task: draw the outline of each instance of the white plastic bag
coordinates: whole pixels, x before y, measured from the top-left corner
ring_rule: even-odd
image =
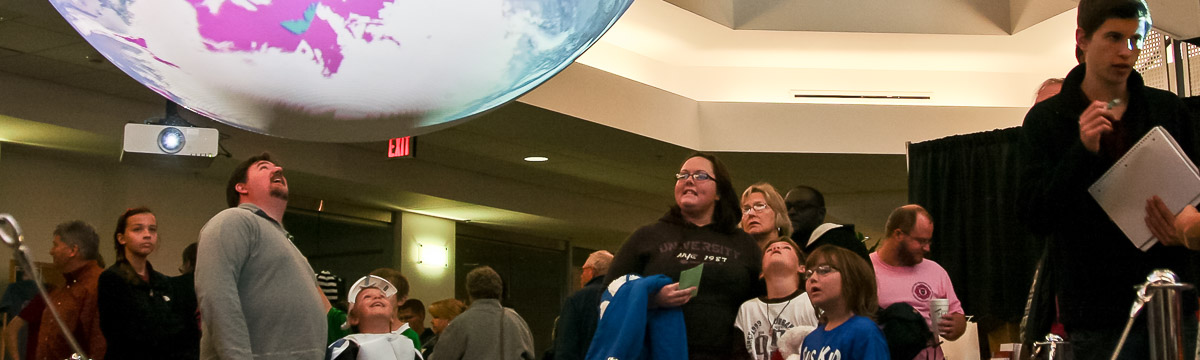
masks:
[[[941,346],[947,360],[980,360],[980,350],[979,343],[978,324],[975,322],[967,321],[964,334],[958,339],[954,341],[945,341]]]

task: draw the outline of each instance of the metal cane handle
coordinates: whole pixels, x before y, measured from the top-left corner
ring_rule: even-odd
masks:
[[[11,215],[6,213],[0,213],[0,241],[10,246],[17,247],[22,241],[22,232],[19,225]]]

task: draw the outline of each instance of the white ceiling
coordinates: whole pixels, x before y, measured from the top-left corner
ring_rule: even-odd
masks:
[[[735,101],[786,102],[786,90],[800,87],[851,90],[886,90],[897,85],[888,83],[896,72],[946,73],[961,76],[976,76],[980,73],[1058,76],[1075,64],[1073,53],[1075,21],[1073,6],[1058,6],[1056,12],[1040,19],[1036,25],[1015,34],[964,35],[960,34],[835,32],[827,31],[783,31],[731,29],[661,0],[638,0],[579,62],[701,101]],[[677,82],[690,78],[707,78],[713,72],[735,72],[753,69],[780,71],[812,70],[816,72],[839,71],[837,86],[824,86],[825,81],[806,80],[775,90],[773,96],[765,96],[760,92],[722,91],[723,86],[673,86],[671,76]],[[978,96],[971,99],[945,100],[935,105],[984,106],[1029,106],[1027,96],[1001,102],[984,99],[992,96]],[[892,23],[911,26],[947,16],[945,11],[924,17],[895,18]],[[850,13],[821,14],[841,22],[854,23],[859,19]],[[724,84],[728,86],[757,85],[762,80],[758,76]],[[658,63],[683,71],[634,71]],[[945,2],[978,3],[974,0],[912,0],[885,3]],[[963,88],[973,93],[998,92],[985,85]],[[840,75],[867,71],[866,76],[846,77]],[[1059,0],[1043,0],[1048,4],[1063,2]],[[906,84],[919,89],[922,84]]]
[[[514,103],[465,124],[419,137],[418,158],[407,163],[380,163],[373,157],[384,150],[383,144],[315,144],[268,138],[197,119],[197,123],[216,127],[233,136],[226,142],[238,157],[266,147],[300,158],[311,155],[313,164],[292,167],[316,197],[336,198],[377,207],[412,210],[560,239],[575,239],[612,249],[635,226],[651,221],[671,203],[669,185],[663,181],[690,149],[722,151],[741,187],[763,179],[784,188],[806,183],[826,191],[832,216],[872,235],[889,210],[907,198],[903,143],[1017,125],[1041,79],[1062,75],[1074,62],[1071,52],[1074,24],[1072,0],[934,0],[813,2],[800,0],[755,2],[638,0],[599,42],[564,73]],[[104,60],[43,0],[11,0],[0,3],[0,140],[52,147],[73,133],[86,140],[69,151],[116,152],[102,147],[119,139],[121,124],[162,114],[162,99]],[[791,97],[794,90],[845,92],[932,93],[928,101],[797,100]],[[363,177],[317,160],[334,155],[377,168]],[[530,155],[548,155],[551,162],[531,165],[518,159]]]
[[[577,61],[575,66],[519,100],[531,104],[689,148],[728,151],[887,154],[903,154],[907,143],[1019,125],[1038,85],[1047,78],[1063,76],[1075,63],[1073,55],[1074,13],[1067,2],[1051,1],[1035,6],[1039,21],[1014,34],[987,35],[750,30],[735,29],[662,0],[638,0],[602,39]],[[796,93],[922,95],[930,99],[794,99]],[[950,18],[954,11],[948,10],[923,16],[891,18],[896,28],[916,29],[932,19]],[[842,11],[824,14],[849,23],[859,21],[854,12]],[[965,5],[975,0],[957,0]]]
[[[800,0],[771,0],[749,1],[725,0],[667,0],[672,4],[732,29],[751,30],[890,33],[987,35],[1002,35],[1013,34],[1058,13],[1077,6],[1078,0],[1000,0],[978,1],[944,0],[896,0],[888,1],[866,0],[818,1]]]

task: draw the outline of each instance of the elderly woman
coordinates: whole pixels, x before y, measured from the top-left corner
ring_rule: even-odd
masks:
[[[431,338],[429,342],[423,343],[423,351],[422,349],[423,358],[429,359],[433,351],[439,337],[451,321],[466,310],[466,305],[456,299],[444,299],[433,303],[429,306],[428,311],[433,318],[431,321],[432,329],[435,335]]]
[[[693,298],[689,289],[680,289],[678,282],[662,287],[650,301],[652,307],[682,307],[687,336],[689,359],[726,359],[745,352],[733,326],[740,304],[758,294],[762,254],[754,239],[738,228],[741,213],[738,198],[728,171],[714,155],[697,152],[687,158],[675,175],[674,193],[675,205],[655,223],[643,227],[634,232],[617,253],[606,278],[606,284],[629,273],[645,276],[662,274],[678,281],[681,271],[704,264],[698,294]]]
[[[773,186],[767,183],[757,183],[749,187],[742,193],[741,202],[742,213],[740,227],[755,239],[760,248],[764,248],[767,243],[778,238],[789,238],[792,232],[791,224],[783,197],[776,190]]]

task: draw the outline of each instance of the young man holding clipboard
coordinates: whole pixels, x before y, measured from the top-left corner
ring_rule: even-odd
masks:
[[[1060,94],[1035,105],[1025,118],[1021,152],[1023,168],[1018,208],[1023,220],[1035,234],[1048,235],[1051,251],[1047,263],[1060,275],[1055,286],[1061,318],[1078,359],[1108,358],[1116,347],[1134,299],[1133,285],[1142,283],[1152,269],[1167,268],[1178,274],[1181,282],[1197,283],[1193,266],[1200,263],[1197,253],[1179,246],[1184,242],[1174,226],[1176,216],[1156,197],[1149,197],[1144,204],[1147,226],[1160,242],[1144,251],[1138,249],[1088,193],[1088,187],[1098,180],[1108,169],[1154,126],[1162,126],[1172,135],[1189,158],[1197,159],[1197,128],[1180,99],[1169,92],[1147,87],[1133,67],[1151,23],[1147,5],[1140,0],[1081,0],[1078,14],[1077,45],[1084,55],[1084,62],[1067,75]],[[1145,316],[1140,316],[1123,348],[1121,359],[1136,359],[1150,356]],[[1184,342],[1189,359],[1195,352],[1197,298],[1195,290],[1183,293]]]

